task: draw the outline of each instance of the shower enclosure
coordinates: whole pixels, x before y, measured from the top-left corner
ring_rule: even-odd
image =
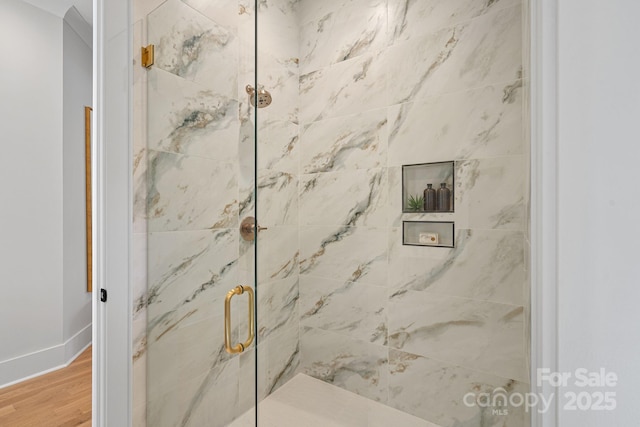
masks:
[[[528,189],[527,30],[526,4],[519,0],[324,0],[134,0],[134,51],[153,44],[155,57],[148,69],[136,64],[134,105],[136,198],[134,207],[136,304],[134,308],[134,426],[178,426],[528,426],[526,410],[499,398],[484,406],[477,396],[506,396],[529,391]],[[406,212],[403,165],[450,164],[453,168],[420,184],[419,195],[430,184],[452,181],[453,212]],[[455,241],[450,247],[404,244],[403,223],[435,224],[453,222]]]

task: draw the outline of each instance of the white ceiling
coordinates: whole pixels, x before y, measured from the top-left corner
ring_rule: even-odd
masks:
[[[93,10],[93,0],[22,0],[48,12],[60,17],[63,18],[67,11],[73,6],[75,7],[86,22],[91,25],[92,24]]]

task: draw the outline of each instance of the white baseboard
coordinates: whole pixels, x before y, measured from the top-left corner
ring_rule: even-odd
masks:
[[[92,326],[90,323],[65,342],[59,345],[37,351],[0,362],[0,389],[7,387],[44,374],[66,367],[78,357],[92,342]]]

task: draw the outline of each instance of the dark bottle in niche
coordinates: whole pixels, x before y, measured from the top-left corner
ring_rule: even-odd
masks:
[[[437,191],[437,211],[451,211],[451,194],[450,190],[446,187],[446,183],[440,183],[440,187]],[[425,202],[426,204],[426,199]]]
[[[432,184],[427,184],[427,188],[424,191],[424,210],[428,212],[436,210],[437,202],[437,197],[436,190],[432,188]]]

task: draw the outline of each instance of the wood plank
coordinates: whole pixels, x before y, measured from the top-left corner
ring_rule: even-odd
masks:
[[[88,347],[70,366],[0,390],[0,427],[75,427],[91,425],[91,347]]]

